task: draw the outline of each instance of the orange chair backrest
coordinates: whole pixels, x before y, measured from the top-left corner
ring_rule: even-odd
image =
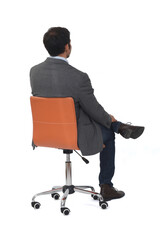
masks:
[[[50,147],[64,149],[69,149],[73,150],[75,149],[79,149],[77,145],[77,122],[76,118],[75,107],[73,98],[69,97],[63,98],[52,98],[34,97],[30,97],[32,113],[33,123],[33,141],[36,146]]]

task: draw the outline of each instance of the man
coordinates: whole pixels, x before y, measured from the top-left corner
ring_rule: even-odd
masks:
[[[89,78],[87,74],[80,71],[70,65],[67,60],[71,52],[70,32],[66,28],[57,27],[51,28],[44,34],[43,42],[50,56],[43,62],[33,67],[30,72],[30,79],[33,96],[46,97],[72,97],[74,100],[77,120],[78,136],[78,145],[83,155],[92,155],[100,152],[100,167],[99,182],[102,195],[106,201],[123,197],[125,195],[124,192],[116,190],[113,186],[112,179],[114,174],[115,166],[115,133],[119,133],[125,138],[130,138],[137,139],[143,132],[145,127],[140,127],[124,124],[116,120],[112,115],[108,114],[98,102],[94,95],[94,91]]]

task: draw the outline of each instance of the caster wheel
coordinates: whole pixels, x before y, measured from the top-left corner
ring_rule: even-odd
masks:
[[[41,205],[39,202],[32,202],[31,205],[34,209],[39,209]]]
[[[97,195],[92,194],[91,196],[94,200],[98,200],[99,199]]]
[[[61,211],[64,215],[69,215],[70,211],[68,208],[64,207],[63,208],[62,206]]]
[[[104,201],[100,202],[99,203],[99,204],[102,209],[106,209],[108,207],[108,203]]]
[[[51,197],[55,199],[56,200],[57,200],[61,197],[60,196],[58,193],[54,193],[50,195],[52,196]]]

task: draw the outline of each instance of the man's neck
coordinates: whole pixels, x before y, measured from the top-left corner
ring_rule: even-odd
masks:
[[[57,55],[60,57],[67,58],[66,54],[64,53]]]

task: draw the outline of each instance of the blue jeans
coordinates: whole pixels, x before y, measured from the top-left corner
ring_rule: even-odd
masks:
[[[117,121],[112,123],[110,128],[109,129],[101,125],[100,126],[102,131],[103,141],[104,145],[105,143],[105,147],[100,153],[100,169],[99,180],[99,184],[108,184],[113,187],[113,183],[111,181],[113,177],[115,170],[115,133],[118,133],[118,130],[121,124],[122,123]]]

